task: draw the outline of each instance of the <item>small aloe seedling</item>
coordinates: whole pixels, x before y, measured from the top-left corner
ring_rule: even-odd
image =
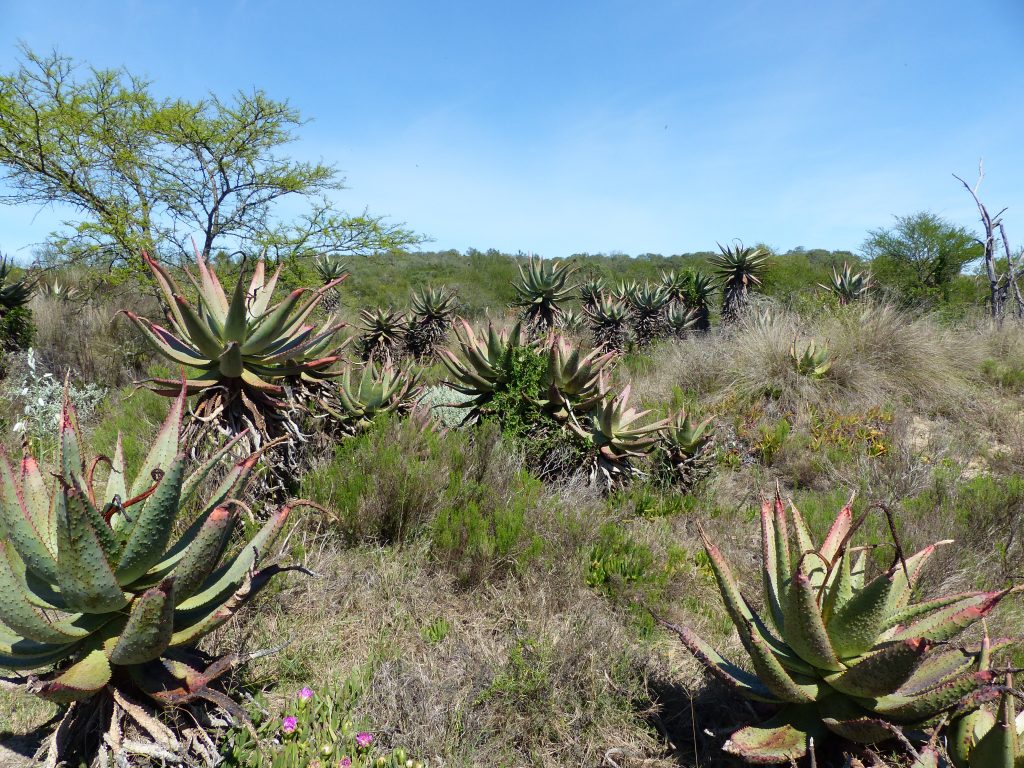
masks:
[[[832,365],[827,345],[818,348],[814,339],[810,340],[805,348],[798,350],[795,338],[790,347],[790,358],[797,373],[813,379],[820,379],[826,376]]]
[[[931,545],[867,580],[865,550],[852,548],[848,543],[856,528],[850,502],[842,508],[823,541],[816,546],[799,511],[791,503],[788,515],[777,493],[774,502],[766,500],[761,508],[763,615],[754,612],[719,549],[700,531],[726,609],[752,662],[751,673],[726,660],[690,629],[668,625],[710,672],[749,699],[781,705],[778,715],[762,725],[745,727],[732,734],[724,749],[753,763],[767,764],[799,759],[807,752],[809,739],[819,742],[830,732],[854,741],[869,743],[891,739],[902,725],[920,726],[992,685],[996,674],[983,663],[984,647],[972,651],[950,643],[960,632],[990,613],[1011,590],[967,592],[913,602],[913,590],[927,561],[941,542]]]
[[[253,455],[236,462],[211,495],[203,496],[208,479],[233,446],[229,443],[215,457],[187,475],[179,435],[186,394],[182,389],[135,479],[126,476],[120,436],[105,484],[96,483],[96,468],[106,461],[102,456],[86,462],[74,411],[66,397],[59,424],[57,466],[44,473],[31,453],[26,453],[18,468],[12,467],[0,445],[0,668],[32,670],[53,666],[53,673],[28,677],[28,691],[69,708],[53,742],[56,751],[76,724],[95,724],[95,713],[86,702],[105,693],[98,706],[113,712],[110,735],[115,753],[120,743],[120,718],[127,713],[169,750],[172,741],[134,706],[123,705],[125,691],[141,691],[161,703],[181,703],[197,697],[208,698],[236,713],[242,711],[221,693],[207,688],[207,683],[233,666],[232,657],[207,665],[193,649],[201,638],[226,622],[282,568],[257,569],[290,517],[291,506],[282,506],[244,548],[225,558],[240,511],[231,497],[244,485],[257,458]],[[182,509],[198,509],[198,517],[176,541],[172,536]]]

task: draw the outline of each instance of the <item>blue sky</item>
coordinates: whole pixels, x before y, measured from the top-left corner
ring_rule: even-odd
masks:
[[[794,246],[858,249],[868,229],[890,224],[893,216],[927,209],[971,228],[978,222],[972,201],[950,173],[973,180],[981,157],[987,170],[981,196],[992,209],[1009,206],[1005,219],[1012,242],[1024,243],[1024,3],[1020,0],[864,0],[852,2],[605,0],[518,3],[373,0],[361,2],[226,2],[82,0],[72,3],[0,0],[0,71],[15,67],[19,39],[38,51],[54,48],[94,66],[121,66],[150,78],[162,95],[194,97],[256,87],[290,102],[311,119],[290,153],[337,164],[348,180],[337,201],[347,210],[387,214],[434,239],[428,248],[495,248],[561,257],[576,252],[676,253],[709,249],[733,237],[786,249]],[[24,257],[60,218],[62,212],[0,207],[0,248]]]

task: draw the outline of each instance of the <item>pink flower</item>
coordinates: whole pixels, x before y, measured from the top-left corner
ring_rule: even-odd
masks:
[[[298,693],[299,698],[304,701],[313,698],[314,694],[312,690],[308,687],[303,687]]]
[[[365,748],[369,747],[373,740],[372,734],[365,732],[358,732],[355,738],[357,746],[361,748]]]
[[[349,757],[345,756],[340,760],[338,764],[338,768],[348,768],[352,765],[352,761]]]
[[[293,733],[297,728],[298,722],[296,716],[288,716],[283,719],[282,730],[286,733]]]

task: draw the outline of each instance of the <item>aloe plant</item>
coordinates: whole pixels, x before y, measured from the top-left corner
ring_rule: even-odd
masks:
[[[870,288],[872,278],[869,272],[854,273],[848,263],[844,262],[842,272],[833,268],[830,284],[817,284],[836,297],[840,305],[843,306],[866,297]]]
[[[578,290],[578,298],[583,309],[592,308],[597,305],[605,294],[606,290],[606,286],[605,282],[602,278],[595,276],[591,276],[580,283]]]
[[[773,501],[766,499],[761,508],[763,614],[757,613],[743,593],[725,558],[701,530],[701,536],[726,609],[751,660],[754,671],[749,672],[726,660],[689,628],[668,625],[710,672],[746,698],[780,705],[779,713],[762,725],[741,728],[725,743],[724,750],[754,763],[773,763],[799,759],[807,752],[809,739],[820,742],[829,732],[856,741],[870,743],[890,739],[901,726],[921,726],[992,684],[996,674],[982,663],[984,648],[966,650],[950,643],[961,631],[988,615],[1011,590],[969,592],[914,601],[914,588],[927,561],[942,542],[927,547],[868,580],[865,549],[850,547],[850,539],[858,526],[852,516],[852,499],[840,511],[822,542],[816,546],[800,513],[792,502],[787,513],[778,494]]]
[[[449,385],[453,390],[469,397],[454,407],[467,408],[466,421],[472,421],[480,416],[494,397],[509,383],[511,358],[519,348],[527,345],[521,324],[517,323],[507,331],[499,331],[489,322],[485,335],[479,338],[469,323],[460,318],[455,325],[455,335],[459,348],[459,355],[448,349],[440,350],[441,360],[453,378]]]
[[[733,321],[747,304],[749,291],[760,285],[767,266],[769,256],[768,252],[761,248],[744,247],[741,242],[734,246],[724,247],[719,244],[720,253],[711,260],[723,294],[721,314],[724,321]]]
[[[604,387],[601,377],[617,353],[605,352],[599,347],[584,355],[582,349],[570,343],[557,334],[548,341],[547,350],[548,364],[546,374],[541,383],[541,397],[538,404],[543,412],[559,421],[565,421],[572,412],[584,413],[602,400]]]
[[[322,303],[325,311],[329,313],[336,313],[340,305],[340,281],[349,276],[348,266],[341,256],[334,254],[325,254],[316,255],[313,260],[314,267],[324,286],[329,286],[324,295]]]
[[[696,330],[700,319],[699,309],[687,309],[681,305],[674,303],[669,305],[664,318],[664,324],[671,336],[677,339],[684,339],[691,331]]]
[[[378,365],[373,359],[363,365],[357,380],[353,380],[353,367],[348,365],[323,400],[325,407],[329,409],[337,422],[346,433],[353,434],[370,426],[374,418],[385,413],[404,415],[411,411],[420,393],[419,384],[421,372],[413,370],[404,370],[389,363]]]
[[[603,392],[600,400],[581,418],[571,420],[568,425],[586,444],[591,452],[589,471],[592,482],[599,480],[607,487],[611,487],[636,473],[631,459],[643,457],[652,451],[660,433],[667,424],[667,420],[638,424],[650,411],[638,411],[629,405],[631,386],[627,384],[619,394],[613,396],[608,392]]]
[[[516,295],[514,305],[523,308],[523,320],[529,325],[541,331],[545,331],[555,326],[562,309],[560,304],[572,296],[575,287],[568,282],[576,268],[568,263],[546,260],[529,256],[525,270],[519,264],[520,280],[513,285]]]
[[[630,294],[628,299],[632,316],[633,334],[638,346],[647,346],[662,335],[665,328],[665,312],[669,305],[670,297],[668,289],[660,285],[645,284],[636,287]]]
[[[594,307],[585,307],[584,312],[588,320],[595,343],[612,351],[621,352],[625,350],[629,339],[628,321],[630,316],[628,307],[625,302],[607,297],[602,297]]]
[[[408,352],[418,359],[432,358],[436,348],[445,341],[451,320],[457,310],[457,298],[454,291],[445,287],[435,288],[428,286],[413,292],[412,299],[412,314],[408,324],[405,341]]]
[[[814,379],[820,379],[825,377],[832,366],[832,362],[827,345],[819,348],[813,338],[802,350],[798,350],[795,338],[791,345],[789,353],[791,361],[798,374]]]
[[[239,459],[208,496],[204,491],[231,445],[191,473],[186,473],[186,460],[179,438],[187,393],[182,388],[136,477],[127,477],[120,436],[104,483],[97,482],[96,471],[104,458],[86,460],[74,411],[66,397],[58,426],[58,465],[45,472],[29,451],[15,468],[0,447],[0,667],[30,670],[53,667],[52,673],[28,677],[27,690],[50,701],[69,706],[62,729],[93,720],[90,700],[97,696],[113,697],[112,745],[120,744],[120,721],[126,714],[139,719],[135,710],[120,705],[124,693],[144,692],[158,703],[182,703],[198,696],[224,703],[224,696],[207,688],[208,682],[231,667],[231,658],[205,665],[193,647],[204,636],[225,623],[282,568],[257,568],[288,521],[292,506],[282,506],[245,547],[225,558],[240,511],[232,496],[245,485],[257,457]],[[174,541],[178,520],[183,509],[199,509],[194,522]],[[139,723],[152,732],[144,717]]]
[[[343,281],[344,275],[310,293],[307,289],[294,290],[278,303],[272,303],[281,267],[267,280],[264,260],[258,260],[249,281],[241,273],[229,297],[213,268],[197,253],[198,278],[185,271],[199,297],[194,307],[167,269],[145,253],[144,257],[165,300],[169,329],[126,310],[122,311],[157,351],[173,364],[195,371],[185,383],[189,395],[199,395],[186,428],[185,442],[200,452],[211,450],[224,436],[231,438],[244,433],[244,450],[254,450],[281,436],[290,444],[296,443],[301,432],[293,417],[296,407],[285,391],[294,382],[314,384],[337,375],[342,345],[335,338],[343,324],[329,317],[319,330],[306,322],[327,291]],[[177,379],[153,379],[153,390],[165,396],[176,396],[179,386]],[[297,470],[291,461],[285,472]]]
[[[685,488],[691,486],[699,476],[701,470],[706,469],[712,458],[709,449],[713,436],[712,431],[713,417],[708,417],[701,421],[694,419],[692,412],[682,409],[671,417],[659,436],[657,447],[658,466],[662,477],[672,484]]]
[[[403,346],[407,327],[407,321],[405,315],[390,308],[376,308],[360,310],[360,333],[356,343],[356,350],[361,360],[366,361],[372,359],[388,363],[398,358]]]
[[[0,256],[0,314],[7,310],[12,310],[25,306],[31,298],[33,290],[33,282],[25,277],[17,280],[10,279],[12,268],[10,262],[4,257]]]

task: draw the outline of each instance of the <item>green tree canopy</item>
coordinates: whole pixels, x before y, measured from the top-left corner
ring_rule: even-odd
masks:
[[[919,212],[908,216],[896,216],[894,226],[869,231],[869,236],[862,246],[863,255],[872,261],[871,270],[876,281],[896,291],[905,302],[914,303],[948,300],[952,286],[966,266],[983,255],[977,236],[964,227],[959,227],[932,213]]]
[[[320,252],[363,254],[422,242],[413,232],[365,212],[355,216],[336,210],[329,196],[345,186],[333,165],[295,161],[281,153],[304,122],[297,110],[258,91],[240,92],[226,100],[214,95],[198,101],[156,98],[148,82],[123,70],[80,69],[73,60],[56,52],[44,57],[23,47],[23,59],[14,73],[0,75],[0,167],[9,188],[0,199],[13,204],[64,205],[74,212],[47,244],[65,260],[112,268],[138,264],[142,249],[174,261],[192,249],[191,239],[206,257],[216,250],[266,251],[274,258],[290,258]],[[300,200],[306,209],[289,219],[276,215],[276,204],[287,198]]]

